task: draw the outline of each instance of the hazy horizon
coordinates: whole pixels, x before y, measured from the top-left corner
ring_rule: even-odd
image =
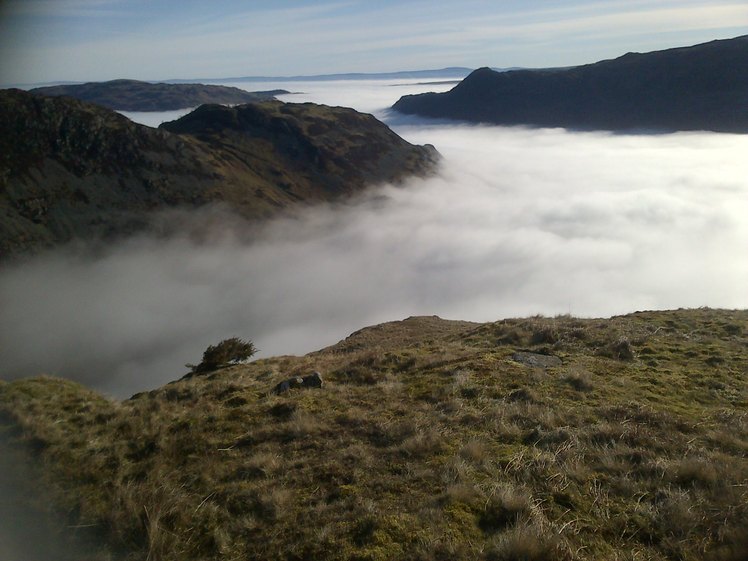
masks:
[[[402,94],[423,90],[423,85],[379,81],[307,84],[307,91],[282,98],[350,106],[376,115],[410,142],[434,144],[444,157],[438,174],[431,178],[408,180],[402,187],[380,186],[349,202],[314,207],[247,234],[240,222],[224,214],[226,229],[199,243],[186,234],[158,240],[140,235],[91,255],[64,247],[15,266],[0,267],[0,344],[8,377],[46,373],[72,378],[119,397],[158,386],[186,374],[185,362],[198,362],[205,347],[231,335],[253,339],[263,356],[306,353],[332,344],[365,326],[421,314],[481,322],[535,314],[598,317],[649,309],[709,306],[731,308],[748,308],[748,264],[740,257],[748,246],[747,136],[712,133],[640,135],[441,123],[396,115],[387,108]],[[224,210],[206,209],[171,218],[193,225]]]
[[[661,2],[576,0],[562,4],[545,0],[495,2],[468,0],[457,3],[437,3],[414,0],[378,2],[327,0],[273,1],[204,3],[191,0],[180,3],[178,10],[168,3],[139,0],[7,0],[0,3],[0,85],[101,81],[119,78],[159,80],[246,76],[290,76],[370,72],[388,72],[451,67],[557,67],[591,63],[625,54],[681,47],[745,34],[748,23],[748,5],[741,0],[665,0]]]

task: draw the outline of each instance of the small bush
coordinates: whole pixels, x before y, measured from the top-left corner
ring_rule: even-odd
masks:
[[[592,390],[594,386],[590,374],[585,371],[575,371],[569,373],[564,377],[563,381],[569,385],[574,389],[581,392],[588,392]]]
[[[496,345],[506,345],[510,346],[522,344],[523,340],[522,334],[515,329],[513,329],[506,331],[502,328],[501,332],[498,337],[496,341]]]
[[[531,512],[532,505],[529,495],[521,491],[514,489],[503,489],[491,496],[487,501],[483,510],[479,515],[478,522],[479,527],[486,533],[492,533],[518,523],[520,519],[529,517]]]
[[[352,539],[355,544],[359,546],[364,546],[370,543],[374,540],[374,535],[379,526],[379,522],[377,516],[372,513],[366,513],[354,523],[352,530]]]
[[[636,357],[632,346],[627,337],[622,337],[598,351],[598,355],[622,361],[632,361]]]
[[[487,561],[558,561],[569,558],[562,549],[560,540],[542,529],[532,525],[523,525],[500,535],[496,541],[488,550],[485,557]]]
[[[245,341],[236,337],[223,340],[216,345],[211,345],[204,351],[201,363],[196,366],[189,365],[194,373],[203,373],[213,371],[226,366],[248,360],[251,357],[256,354],[257,350],[251,341]]]
[[[482,463],[488,459],[488,451],[483,443],[477,440],[473,440],[468,442],[460,449],[459,453],[462,458],[471,462],[478,464]]]
[[[710,463],[701,459],[695,458],[685,458],[675,463],[672,467],[672,477],[675,482],[682,486],[687,487],[695,486],[704,487],[712,487],[718,482],[718,474],[716,468]]]
[[[559,332],[554,326],[548,325],[543,325],[533,330],[530,341],[530,345],[549,344],[556,344],[559,340]]]
[[[405,440],[400,446],[400,450],[403,455],[410,457],[421,457],[438,454],[443,450],[445,445],[443,437],[436,430],[427,430],[425,431],[420,431]]]
[[[510,392],[506,397],[507,401],[512,402],[518,402],[535,403],[538,401],[538,397],[536,393],[530,389],[526,388],[519,388]]]
[[[342,383],[365,386],[370,385],[375,385],[383,379],[383,374],[380,372],[376,372],[368,367],[353,365],[346,369],[333,373],[333,377],[337,382]]]
[[[470,505],[476,502],[480,495],[477,489],[472,485],[461,483],[456,483],[447,487],[443,497],[444,502],[448,504],[458,504],[460,503]]]

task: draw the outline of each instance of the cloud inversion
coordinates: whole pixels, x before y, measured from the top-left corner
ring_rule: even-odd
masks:
[[[264,355],[304,353],[329,345],[364,326],[418,314],[481,321],[539,313],[605,316],[638,310],[705,306],[748,307],[748,220],[748,136],[707,133],[632,136],[536,129],[425,124],[402,118],[396,131],[412,142],[434,144],[445,157],[440,172],[433,179],[415,179],[400,187],[381,186],[346,204],[314,208],[271,224],[249,236],[233,220],[209,241],[196,242],[187,235],[155,240],[139,236],[95,256],[64,249],[0,271],[0,341],[4,378],[48,373],[73,378],[120,397],[157,386],[185,374],[184,363],[197,362],[206,346],[233,335],[252,339]],[[189,222],[199,222],[205,211],[190,215]]]

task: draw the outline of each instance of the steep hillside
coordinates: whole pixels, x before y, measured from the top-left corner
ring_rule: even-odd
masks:
[[[195,107],[206,103],[227,104],[241,104],[272,99],[276,95],[289,92],[282,90],[259,92],[250,92],[234,87],[198,84],[174,84],[145,82],[134,80],[119,79],[112,81],[42,87],[30,90],[31,93],[48,96],[67,96],[112,109],[126,111],[164,111]]]
[[[508,125],[525,125],[614,130],[704,130],[746,133],[748,127],[748,35],[733,39],[717,41],[694,46],[641,54],[629,53],[616,59],[583,66],[561,69],[495,72],[487,68],[477,69],[449,92],[404,96],[393,107],[399,112],[424,116]]]
[[[64,527],[86,530],[87,559],[207,560],[211,559],[440,560],[745,560],[748,511],[748,312],[701,309],[640,313],[603,320],[582,320],[569,317],[513,319],[483,324],[419,317],[363,329],[336,345],[302,357],[274,357],[193,375],[122,402],[114,402],[71,382],[45,377],[0,384],[0,452],[25,456],[29,484],[39,492],[38,510],[51,506]],[[321,371],[324,386],[271,393],[280,381]]]
[[[155,129],[136,124],[116,112],[73,99],[36,96],[19,90],[0,90],[0,211],[0,258],[27,253],[74,239],[108,238],[141,230],[149,224],[154,211],[175,208],[193,208],[219,201],[248,219],[266,218],[294,204],[327,201],[358,192],[371,183],[399,181],[412,174],[425,174],[432,170],[438,156],[433,147],[412,146],[370,115],[360,114],[350,109],[271,101],[232,107],[205,105],[179,120]]]

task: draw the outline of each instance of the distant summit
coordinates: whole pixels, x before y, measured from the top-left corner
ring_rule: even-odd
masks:
[[[205,103],[238,104],[273,99],[275,95],[290,93],[285,90],[278,90],[262,92],[250,92],[234,87],[189,83],[179,84],[153,83],[134,80],[119,79],[105,82],[94,82],[79,84],[51,86],[32,89],[31,93],[49,96],[67,96],[93,103],[112,109],[126,111],[165,111],[196,107]]]
[[[613,60],[569,68],[496,72],[488,68],[477,69],[449,92],[403,96],[393,108],[405,114],[507,125],[526,125],[583,129],[664,131],[703,130],[748,133],[748,35],[732,39],[715,41],[690,47],[678,48],[642,54],[629,53]]]

